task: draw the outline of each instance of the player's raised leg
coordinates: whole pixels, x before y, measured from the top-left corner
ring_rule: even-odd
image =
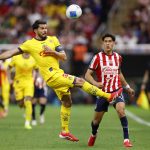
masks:
[[[86,92],[93,95],[101,97],[106,98],[106,100],[110,102],[111,101],[115,98],[119,96],[122,92],[123,89],[121,87],[119,90],[112,93],[108,93],[104,92],[100,89],[93,85],[81,78],[77,78],[76,76],[75,81],[75,85],[80,87]]]

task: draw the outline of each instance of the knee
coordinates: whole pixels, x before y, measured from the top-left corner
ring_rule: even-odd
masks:
[[[19,101],[18,104],[19,107],[22,108],[24,107],[24,103],[23,100],[21,101]]]
[[[63,104],[62,102],[63,106],[68,108],[72,106],[72,102],[63,102]]]
[[[100,124],[100,120],[98,119],[94,120],[93,121],[94,126],[95,125],[99,125]]]
[[[125,110],[124,109],[120,109],[118,110],[117,111],[117,112],[120,118],[125,116]]]
[[[24,99],[25,101],[28,100],[32,101],[32,97],[30,96],[26,96]]]
[[[84,83],[86,81],[82,78],[79,78],[79,82]]]
[[[75,85],[81,87],[82,87],[85,81],[83,78],[81,78],[77,77],[75,80]]]
[[[72,105],[72,101],[70,96],[64,96],[62,97],[62,101],[61,101],[63,106],[68,108],[69,107],[73,106]]]

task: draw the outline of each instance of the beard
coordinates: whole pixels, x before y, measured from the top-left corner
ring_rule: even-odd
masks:
[[[40,39],[41,40],[45,40],[47,38],[47,34],[41,35],[43,34],[38,34],[38,35]]]
[[[48,36],[40,36],[42,35],[39,36],[41,40],[45,40],[47,37]]]

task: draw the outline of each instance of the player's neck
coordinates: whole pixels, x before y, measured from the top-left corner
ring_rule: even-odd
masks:
[[[113,53],[112,49],[111,51],[105,51],[104,49],[104,53],[107,55],[112,55]]]
[[[39,41],[43,41],[46,40],[47,36],[46,37],[42,37],[36,36],[35,39]]]

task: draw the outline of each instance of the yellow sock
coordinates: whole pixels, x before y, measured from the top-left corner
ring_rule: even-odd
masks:
[[[9,99],[5,99],[4,102],[4,109],[7,110],[8,110],[9,103]]]
[[[111,95],[111,94],[104,92],[100,89],[93,85],[92,85],[89,83],[85,81],[85,82],[82,87],[83,90],[89,94],[95,95],[96,96],[103,97],[107,99],[109,99]]]
[[[61,107],[61,119],[62,131],[67,132],[69,132],[69,124],[71,109],[71,107],[68,108],[63,106],[62,104]]]
[[[27,121],[31,121],[32,109],[32,105],[30,100],[25,100],[24,104],[25,106],[25,120]]]

